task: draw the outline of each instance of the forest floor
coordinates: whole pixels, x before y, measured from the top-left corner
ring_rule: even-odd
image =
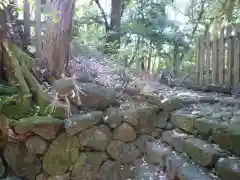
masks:
[[[141,92],[145,93],[149,93],[157,94],[162,96],[162,98],[176,96],[182,98],[196,100],[205,99],[205,101],[211,102],[220,100],[225,101],[234,101],[239,98],[237,98],[234,96],[226,94],[215,92],[207,92],[197,91],[180,86],[172,87],[172,88],[167,85],[163,84],[159,82],[151,75],[147,72],[131,70],[127,70],[127,76],[131,79],[127,87],[132,88],[137,88],[141,89]],[[97,59],[94,57],[84,57],[79,56],[68,63],[72,74],[80,72],[84,69],[89,72],[97,75],[95,79],[99,84],[113,88],[116,88],[124,84],[125,78],[121,77],[125,69],[121,66],[116,65],[101,57]]]

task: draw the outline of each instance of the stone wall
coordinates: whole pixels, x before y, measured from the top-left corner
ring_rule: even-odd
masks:
[[[216,103],[205,103],[187,104],[189,105],[170,113],[162,110],[158,115],[159,117],[156,122],[156,126],[162,129],[160,142],[146,142],[146,153],[151,163],[159,164],[162,168],[166,168],[166,172],[171,180],[179,178],[180,180],[195,179],[207,179],[235,180],[240,179],[240,161],[239,157],[240,153],[240,110],[236,103],[225,101],[227,103],[221,103],[223,99]]]
[[[6,144],[3,150],[3,155],[0,161],[0,178],[7,180],[17,180],[20,178],[31,180],[66,180],[70,179],[77,180],[92,180],[96,179],[105,180],[148,179],[145,171],[158,172],[147,169],[142,169],[142,161],[150,162],[154,166],[160,167],[165,170],[170,179],[175,179],[186,180],[191,179],[202,180],[215,179],[230,180],[239,180],[240,176],[240,161],[237,156],[240,154],[239,141],[240,131],[239,127],[240,115],[238,108],[219,106],[222,104],[192,104],[192,101],[181,100],[178,98],[170,98],[162,100],[156,96],[145,96],[146,102],[142,103],[137,101],[133,102],[124,103],[119,106],[109,108],[102,110],[89,110],[64,120],[59,119],[49,116],[33,116],[22,119],[14,124],[14,129],[17,134],[29,134],[28,138],[20,140],[9,140]]]
[[[140,136],[143,134],[151,134],[156,130],[154,125],[159,107],[146,103],[126,103],[118,107],[112,107],[103,111],[97,110],[93,110],[76,115],[64,120],[59,119],[49,116],[33,116],[21,119],[14,124],[14,129],[17,134],[26,134],[30,133],[29,137],[25,140],[20,141],[12,140],[7,142],[3,151],[3,158],[8,167],[0,166],[0,177],[3,178],[6,174],[13,174],[19,177],[31,180],[36,178],[40,180],[45,179],[70,179],[94,179],[98,178],[103,180],[108,179],[125,179],[134,177],[133,165],[135,161],[143,156],[142,142]],[[9,172],[5,172],[7,168]]]

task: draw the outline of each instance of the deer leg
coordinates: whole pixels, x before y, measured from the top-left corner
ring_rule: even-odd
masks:
[[[71,106],[70,101],[69,101],[67,96],[65,96],[65,101],[67,105],[67,116],[72,116],[71,110]]]
[[[73,98],[77,95],[76,94],[74,90],[70,91],[72,92],[72,94],[71,98]]]
[[[77,91],[76,93],[77,99],[77,104],[80,105],[82,104],[80,96],[80,92]]]
[[[49,107],[50,109],[49,117],[50,115],[53,111],[54,111],[56,102],[57,102],[58,98],[58,94],[57,93],[54,97],[52,102],[50,102],[52,103],[47,106],[45,111],[46,111],[47,114],[48,112]]]
[[[78,85],[75,84],[74,87],[75,85],[75,90],[80,93],[86,96],[86,95],[81,89]]]

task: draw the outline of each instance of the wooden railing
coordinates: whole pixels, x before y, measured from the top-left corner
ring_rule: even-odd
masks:
[[[30,35],[30,27],[33,27],[35,31],[35,34],[34,43],[36,47],[36,58],[40,58],[40,54],[42,38],[41,34],[42,34],[43,25],[46,23],[41,19],[42,13],[43,11],[51,13],[51,0],[35,0],[35,7],[36,5],[35,12],[35,19],[33,20],[30,19],[30,5],[28,1],[29,0],[24,0],[24,8],[23,6],[24,14],[24,18],[23,20],[19,20],[19,23],[22,23],[24,26],[25,40],[28,41],[33,42]]]
[[[211,41],[210,34],[199,36],[197,40],[196,68],[196,78],[195,84],[202,86],[203,85],[214,85],[221,86],[223,85],[227,87],[232,87],[240,83],[240,24],[233,25],[229,25],[220,29],[217,39]]]

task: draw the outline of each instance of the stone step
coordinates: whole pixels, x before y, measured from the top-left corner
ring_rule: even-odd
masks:
[[[240,178],[240,159],[234,158],[220,158],[216,164],[216,171],[219,177],[221,177],[222,180],[229,180],[227,179],[235,180],[239,180]]]
[[[213,167],[216,162],[222,157],[225,157],[231,154],[226,151],[221,149],[216,145],[212,144],[208,142],[183,133],[179,133],[174,130],[172,131],[164,131],[162,134],[162,138],[164,142],[166,142],[177,151],[179,152],[183,152],[187,153],[190,158],[198,164],[205,167]]]
[[[168,176],[170,180],[180,179],[181,180],[187,180],[191,179],[202,180],[213,180],[218,179],[215,175],[205,168],[200,166],[196,164],[191,160],[188,157],[176,152],[177,151],[173,151],[171,147],[163,143],[158,141],[159,142],[147,142],[146,145],[145,149],[147,157],[149,162],[159,166],[164,169],[165,169]]]
[[[225,108],[225,109],[221,111],[219,109],[215,110],[218,112],[206,112],[201,109],[207,109],[208,107],[202,107],[197,109],[184,108],[171,113],[168,124],[169,122],[174,126],[180,129],[184,132],[196,136],[201,139],[207,140],[212,143],[218,144],[220,147],[229,151],[236,155],[240,156],[240,111],[236,109]],[[162,124],[159,121],[158,124]]]
[[[240,159],[236,157],[229,152],[220,148],[215,144],[209,143],[208,141],[197,138],[185,133],[180,133],[174,130],[170,131],[166,131],[162,132],[162,140],[169,145],[163,145],[178,152],[182,152],[186,153],[191,160],[202,167],[209,169],[215,169],[217,175],[223,180],[228,180],[230,176],[232,180],[239,179],[240,175]],[[159,156],[162,156],[161,152]],[[168,160],[166,158],[165,162]],[[157,151],[160,152],[162,151]]]

